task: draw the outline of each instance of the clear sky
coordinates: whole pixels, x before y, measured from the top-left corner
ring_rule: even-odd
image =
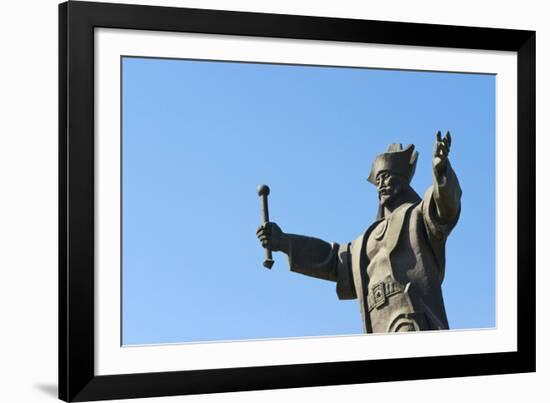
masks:
[[[421,196],[431,184],[431,158],[436,130],[451,130],[453,141],[450,157],[463,189],[461,219],[447,242],[447,263],[443,291],[451,329],[495,327],[495,76],[487,75],[179,60],[123,58],[123,344],[138,344],[355,334],[363,332],[357,300],[339,301],[333,283],[290,272],[285,254],[274,253],[275,264],[271,271],[263,267],[264,252],[254,234],[262,219],[256,188],[261,182],[270,185],[270,218],[286,232],[302,234],[342,243],[356,239],[376,217],[377,206],[376,188],[366,181],[373,159],[391,143],[415,144],[420,155],[412,185]]]

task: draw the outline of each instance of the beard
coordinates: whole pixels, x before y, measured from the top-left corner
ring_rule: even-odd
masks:
[[[385,206],[389,204],[393,198],[394,198],[392,194],[380,194],[379,197],[379,202],[381,206]]]
[[[386,207],[386,206],[390,207],[398,198],[401,188],[400,186],[395,186],[383,192],[379,192],[379,202],[382,207]]]

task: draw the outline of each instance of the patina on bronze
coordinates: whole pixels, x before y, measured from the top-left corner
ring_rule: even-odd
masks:
[[[263,247],[273,251],[281,251],[288,255],[290,270],[317,278],[336,282],[336,292],[340,299],[358,299],[363,320],[364,332],[370,333],[449,329],[441,288],[445,270],[445,241],[458,221],[460,211],[461,187],[448,159],[451,143],[451,136],[449,131],[443,139],[439,131],[436,136],[432,165],[433,183],[422,199],[410,186],[418,156],[413,144],[405,148],[398,144],[391,144],[387,151],[375,158],[368,180],[377,187],[379,202],[377,218],[358,238],[345,244],[329,243],[313,237],[284,233],[275,222],[266,222],[258,228],[257,235]]]

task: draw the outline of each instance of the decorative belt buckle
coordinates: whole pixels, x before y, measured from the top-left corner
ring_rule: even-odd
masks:
[[[383,282],[381,282],[374,286],[372,290],[374,297],[374,305],[377,309],[384,305],[386,301],[385,287]]]

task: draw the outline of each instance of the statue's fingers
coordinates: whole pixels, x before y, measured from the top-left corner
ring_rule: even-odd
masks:
[[[257,234],[256,234],[259,239],[261,239],[261,237],[270,237],[271,235],[271,234],[267,229],[263,229],[262,231],[257,232]]]
[[[437,142],[440,142],[441,140],[441,133],[439,130],[436,134],[436,138]]]
[[[443,142],[438,142],[437,145],[435,156],[438,157],[444,157]]]
[[[433,154],[435,156],[439,156],[440,150],[440,146],[441,142],[438,140],[437,139],[434,145],[434,149]]]
[[[269,242],[270,239],[266,236],[262,236],[258,237],[260,242],[263,244],[265,242]]]
[[[264,224],[263,224],[261,225],[260,225],[256,231],[256,234],[259,236],[262,232],[263,234],[264,228]]]
[[[447,147],[448,151],[450,151],[452,140],[450,136],[450,133],[447,139]]]
[[[448,147],[446,142],[444,140],[440,145],[440,150],[441,156],[446,157],[448,154]]]

